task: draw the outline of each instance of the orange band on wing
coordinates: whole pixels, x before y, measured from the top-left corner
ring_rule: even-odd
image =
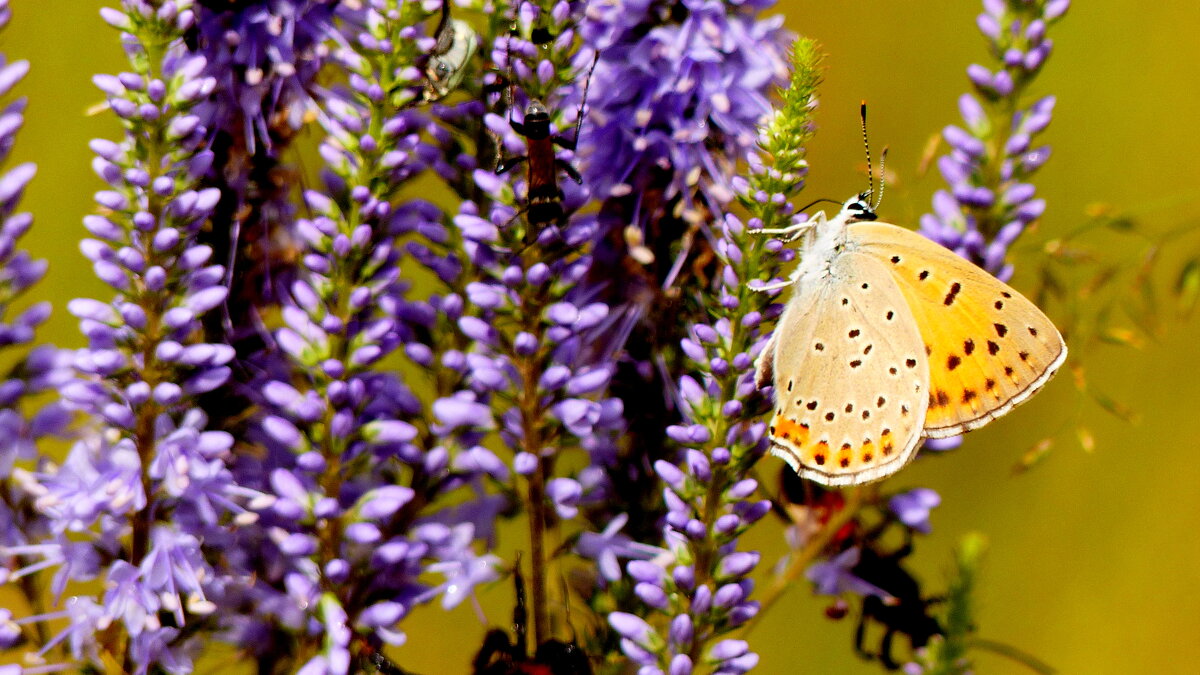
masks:
[[[775,420],[773,425],[772,434],[777,437],[791,442],[797,446],[802,446],[808,441],[809,431],[808,425],[794,422],[784,418],[780,418]]]

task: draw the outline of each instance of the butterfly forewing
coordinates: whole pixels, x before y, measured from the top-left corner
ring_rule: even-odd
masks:
[[[832,258],[828,276],[802,283],[786,309],[760,363],[760,380],[774,376],[776,409],[769,429],[774,453],[786,460],[800,475],[830,486],[870,482],[895,472],[912,457],[920,440],[928,401],[929,374],[922,337],[904,298],[886,265],[871,256],[847,252]]]
[[[1000,416],[1032,395],[1051,377],[1066,357],[1065,342],[1048,317],[1018,292],[955,253],[911,231],[885,223],[855,223],[848,227],[849,248],[869,255],[888,268],[914,317],[929,364],[929,385],[923,434],[935,438],[955,435],[979,427]]]

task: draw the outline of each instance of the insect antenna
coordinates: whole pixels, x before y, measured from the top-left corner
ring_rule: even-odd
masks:
[[[860,115],[862,136],[867,160],[868,182],[868,204],[874,196],[874,186],[871,155],[867,130],[867,105],[864,99],[860,104]]]
[[[880,173],[880,187],[875,204],[871,207],[873,211],[877,211],[881,203],[886,183],[886,175],[885,170],[888,148],[886,145],[881,153],[879,173]]]
[[[805,211],[815,205],[821,203],[825,202],[839,206],[843,204],[842,203],[832,199],[826,198],[818,198],[798,210],[801,211]]]
[[[584,118],[584,111],[586,104],[594,71],[598,63],[599,55],[598,49],[594,55],[593,61],[588,71],[585,82],[585,86],[578,111],[577,116],[571,150],[574,151],[579,139],[581,128]]]
[[[439,50],[444,51],[450,47],[444,43],[444,38],[449,36],[446,31],[450,18],[450,0],[442,0],[439,21],[433,33],[436,42],[435,51]]]

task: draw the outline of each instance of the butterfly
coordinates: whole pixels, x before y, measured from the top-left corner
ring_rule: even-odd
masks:
[[[978,428],[1003,415],[1036,393],[1062,365],[1068,349],[1051,320],[1029,300],[970,261],[908,229],[877,221],[868,190],[846,201],[833,219],[820,212],[809,221],[783,229],[760,231],[803,241],[802,260],[788,280],[755,288],[766,291],[794,284],[795,289],[756,365],[756,385],[774,384],[775,410],[769,429],[772,453],[784,459],[800,476],[831,486],[867,483],[888,477],[912,460],[923,439],[949,437]]]

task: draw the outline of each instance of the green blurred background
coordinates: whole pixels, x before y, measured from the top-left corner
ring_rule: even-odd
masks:
[[[1163,312],[1163,333],[1140,350],[1108,345],[1083,354],[1091,381],[1139,411],[1142,422],[1131,426],[1081,399],[1065,371],[1032,403],[968,438],[962,449],[918,462],[894,479],[900,485],[929,485],[944,497],[933,517],[934,533],[920,541],[910,564],[932,589],[943,589],[955,544],[966,531],[981,530],[992,542],[977,599],[979,636],[1019,646],[1065,673],[1194,672],[1200,660],[1200,431],[1190,423],[1197,419],[1200,325]],[[1051,34],[1056,49],[1033,91],[1058,96],[1054,122],[1045,136],[1055,152],[1035,182],[1049,209],[1027,242],[1039,243],[1085,223],[1088,204],[1110,203],[1151,232],[1200,223],[1200,94],[1195,67],[1200,63],[1200,4],[1096,0],[1077,3]],[[983,41],[973,26],[979,3],[959,0],[827,2],[789,0],[779,6],[792,30],[820,40],[828,55],[808,195],[841,199],[863,187],[857,108],[861,98],[870,101],[872,144],[890,146],[890,169],[898,175],[880,212],[884,219],[913,227],[941,182],[935,172],[918,177],[918,160],[932,133],[957,120],[956,98],[967,88],[964,67],[985,58]],[[31,60],[33,70],[18,92],[31,98],[26,125],[13,152],[17,161],[36,161],[40,170],[23,203],[37,218],[24,246],[52,262],[48,276],[34,293],[57,304],[42,338],[68,347],[84,344],[63,303],[74,296],[109,297],[76,249],[98,180],[89,170],[88,139],[115,136],[117,127],[108,115],[87,116],[86,109],[102,99],[89,80],[94,72],[117,72],[123,64],[115,33],[98,19],[96,3],[76,0],[18,0],[12,25],[0,35],[0,48],[11,59]],[[853,616],[837,623],[823,617],[828,598],[814,598],[801,583],[776,606],[751,637],[765,673],[872,673],[879,668],[851,655]],[[426,674],[464,670],[486,627],[466,605],[451,613],[425,608],[405,623],[411,639],[396,655],[405,666]],[[508,624],[512,588],[504,582],[481,593],[482,608],[492,624]],[[1016,477],[1011,469],[1026,450],[1048,434],[1059,439],[1051,453],[1030,472]],[[1029,672],[1001,658],[977,651],[977,673]],[[1175,241],[1162,271],[1176,270],[1179,257],[1200,252],[1200,236]],[[749,543],[778,553],[784,546],[774,525],[760,529]],[[1093,430],[1097,447],[1090,453],[1071,441],[1077,424]],[[1029,290],[1032,257],[1019,257],[1016,287]],[[510,527],[507,548],[520,545]]]

